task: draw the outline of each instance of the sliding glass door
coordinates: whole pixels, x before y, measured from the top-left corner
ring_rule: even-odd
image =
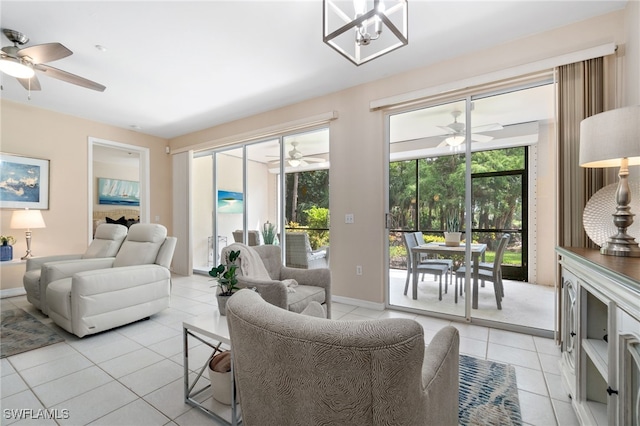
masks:
[[[227,245],[238,242],[253,246],[265,244],[278,244],[282,246],[283,260],[286,247],[283,230],[307,234],[311,251],[319,244],[328,244],[328,203],[329,131],[325,128],[242,143],[235,146],[197,153],[193,160],[194,272],[205,273],[220,262],[220,251]]]
[[[535,271],[529,271],[529,259],[535,251],[535,239],[531,239],[529,221],[546,215],[535,211],[535,200],[530,200],[530,194],[535,194],[536,165],[535,156],[539,140],[549,147],[553,133],[548,129],[554,122],[554,93],[552,84],[544,83],[497,93],[469,96],[464,99],[388,114],[389,142],[389,199],[387,225],[389,236],[388,304],[392,307],[429,312],[441,316],[461,316],[469,320],[496,321],[511,325],[553,330],[554,295],[553,286],[535,284]],[[452,259],[453,265],[448,290],[440,292],[439,277],[413,273],[411,266],[440,259]],[[444,235],[458,222],[464,240],[459,248],[438,250],[436,246],[447,246]],[[409,235],[417,235],[422,249],[414,249],[414,257],[405,243]],[[487,273],[478,272],[478,280],[474,267],[480,261]],[[500,241],[506,242],[503,251],[500,247]]]

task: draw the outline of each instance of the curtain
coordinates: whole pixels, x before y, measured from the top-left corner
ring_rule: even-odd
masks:
[[[558,67],[558,137],[559,195],[558,246],[598,248],[584,232],[582,220],[584,207],[591,196],[606,184],[604,169],[583,168],[579,166],[580,122],[587,117],[604,111],[605,97],[604,59],[602,57]]]

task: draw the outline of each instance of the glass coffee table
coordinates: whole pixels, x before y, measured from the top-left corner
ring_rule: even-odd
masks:
[[[184,397],[186,403],[199,409],[223,424],[235,426],[242,423],[240,410],[236,398],[235,380],[232,380],[231,391],[231,404],[230,408],[213,401],[209,408],[195,398],[211,387],[208,383],[200,387],[196,388],[212,357],[219,352],[230,349],[231,344],[226,316],[220,316],[217,310],[210,314],[200,316],[183,322],[183,355],[184,377]],[[190,382],[189,355],[189,337],[194,338],[213,349],[212,354],[204,365],[200,367],[194,380]],[[230,368],[233,377],[233,361]]]

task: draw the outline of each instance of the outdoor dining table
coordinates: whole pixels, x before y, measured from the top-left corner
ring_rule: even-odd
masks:
[[[466,250],[466,246],[463,242],[458,246],[448,246],[443,243],[433,242],[416,246],[412,250],[414,253],[414,259],[419,259],[420,254],[440,255],[446,257],[450,257],[454,255],[464,255]],[[472,309],[478,309],[478,277],[479,261],[484,260],[484,256],[487,246],[486,244],[475,244],[471,243],[471,254],[473,262],[473,282]],[[417,292],[418,274],[414,269],[413,276],[413,282],[412,295],[413,299],[417,299]]]

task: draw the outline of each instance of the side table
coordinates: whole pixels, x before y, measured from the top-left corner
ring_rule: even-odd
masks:
[[[231,394],[231,416],[230,420],[194,399],[212,385],[208,384],[198,389],[195,388],[207,367],[210,360],[217,352],[221,352],[223,345],[230,350],[231,344],[226,317],[221,315],[216,311],[211,312],[213,313],[194,318],[183,322],[183,355],[184,377],[184,389],[185,403],[194,406],[220,422],[233,426],[240,425],[242,422],[236,399],[236,391],[235,380],[232,380]],[[212,348],[213,352],[205,364],[200,368],[194,381],[190,384],[189,375],[189,353],[188,338],[190,337],[194,338]],[[231,366],[231,372],[233,378],[233,360]],[[214,343],[204,338],[208,338],[216,342]]]

